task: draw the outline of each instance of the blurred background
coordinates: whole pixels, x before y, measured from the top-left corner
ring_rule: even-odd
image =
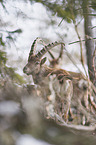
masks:
[[[92,73],[93,71],[93,76],[90,75],[91,79],[94,83],[94,72],[91,68],[88,62],[90,57],[90,63],[92,57],[91,52],[94,53],[96,42],[96,4],[95,0],[56,0],[0,0],[0,145],[43,145],[54,144],[68,145],[72,144],[77,145],[83,145],[90,144],[95,145],[96,141],[95,131],[89,131],[91,132],[73,130],[66,127],[61,127],[51,120],[44,119],[39,110],[42,103],[36,96],[34,84],[32,88],[34,92],[33,95],[30,95],[26,86],[33,83],[32,78],[23,74],[23,68],[27,62],[28,57],[32,43],[38,37],[42,38],[46,44],[51,43],[55,41],[60,41],[65,43],[65,48],[82,72],[86,74],[90,69]],[[70,70],[76,72],[80,71],[78,69],[68,57],[64,51],[63,57],[60,63],[60,67],[66,70]],[[52,50],[53,54],[57,57],[59,52],[59,47]],[[42,47],[39,43],[36,50],[38,51]],[[50,56],[46,54],[48,58],[47,63],[49,65]],[[90,44],[85,42],[86,39],[90,39]],[[83,67],[81,59],[83,58],[84,67]],[[82,48],[82,54],[80,53]],[[86,70],[85,73],[84,66]],[[87,51],[90,50],[90,52]]]

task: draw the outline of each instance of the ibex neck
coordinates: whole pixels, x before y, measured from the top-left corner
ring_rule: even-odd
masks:
[[[35,85],[36,84],[42,85],[40,84],[44,85],[48,84],[48,78],[49,80],[48,76],[51,75],[51,74],[53,70],[54,69],[47,67],[49,66],[44,65],[42,66],[41,67],[39,73],[35,74],[32,74]]]

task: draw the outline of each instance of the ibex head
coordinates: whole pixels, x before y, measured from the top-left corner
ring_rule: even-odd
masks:
[[[24,68],[23,67],[23,72],[27,74],[28,75],[33,74],[37,74],[40,70],[41,66],[45,63],[46,59],[46,57],[42,59],[40,59],[34,55],[32,55],[32,56],[28,61],[28,62]]]
[[[23,67],[23,72],[27,74],[28,75],[33,74],[37,74],[40,70],[41,65],[43,65],[45,63],[46,59],[46,57],[42,59],[40,58],[42,57],[44,52],[42,54],[42,49],[39,53],[38,51],[38,54],[35,54],[35,52],[36,46],[38,41],[42,41],[40,40],[42,39],[36,38],[33,43],[31,47],[31,49],[29,55],[28,62],[24,68]]]
[[[55,42],[47,45],[41,50],[36,54],[35,53],[35,52],[37,41],[41,41],[42,43],[42,40],[38,38],[36,38],[36,39],[33,43],[31,47],[31,49],[29,55],[28,62],[24,68],[23,71],[25,73],[28,75],[33,74],[31,75],[36,74],[38,74],[40,72],[41,66],[45,63],[46,59],[46,58],[45,56],[42,60],[43,55],[52,48],[60,44],[64,46],[64,43],[59,42]]]

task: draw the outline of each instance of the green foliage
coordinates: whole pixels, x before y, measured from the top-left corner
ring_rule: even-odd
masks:
[[[22,30],[21,29],[17,29],[13,31],[8,31],[8,33],[22,33]]]
[[[51,1],[47,0],[34,0],[34,2],[38,2],[43,4],[43,5],[47,7],[47,9],[51,11],[54,16],[55,14],[59,17],[63,18],[65,20],[69,23],[70,23],[75,20],[76,20],[76,19],[78,15],[81,16],[79,15],[83,16],[82,9],[82,4],[83,0],[66,0],[68,1],[63,0],[59,1],[55,0],[54,2],[50,0]],[[89,6],[93,8],[95,11],[96,9],[96,1],[94,0],[88,0]],[[32,0],[28,0],[31,1],[32,3]]]
[[[92,0],[91,7],[92,9],[96,10],[96,0]]]
[[[0,40],[0,45],[5,46],[5,44],[2,37],[2,35],[1,33]]]
[[[25,83],[25,82],[22,76],[21,76],[17,73],[15,72],[15,68],[5,66],[5,72],[13,82],[18,84],[21,85],[24,83]]]
[[[12,43],[14,39],[14,42],[18,36],[18,34],[21,34],[22,32],[22,30],[20,28],[18,29],[13,30],[9,31],[5,30],[7,29],[2,29],[6,26],[5,23],[4,24],[3,20],[1,20],[2,24],[1,26],[2,26],[0,30],[0,45],[2,48],[2,51],[0,48],[0,80],[4,79],[3,80],[3,81],[7,79],[5,78],[10,79],[11,82],[12,80],[12,84],[16,84],[16,83],[20,85],[22,85],[24,82],[25,84],[25,82],[22,76],[20,76],[17,72],[16,74],[16,69],[15,69],[11,67],[9,67],[6,65],[7,61],[7,57],[6,53],[3,49],[5,49],[7,45],[5,44],[10,44],[12,39]],[[6,1],[4,0],[0,0],[0,5],[2,5],[3,9],[4,7],[5,13],[9,11],[6,10]],[[8,25],[7,22],[6,24]],[[0,83],[2,83],[1,81]]]
[[[74,16],[76,18],[78,16],[78,12],[77,9],[80,8],[80,1],[78,0],[79,1],[76,0],[62,1],[59,2],[56,0],[53,2],[52,2],[48,0],[35,0],[33,1],[41,3],[47,7],[47,9],[51,11],[53,15],[58,14],[56,15],[62,18],[68,22],[69,24],[73,19],[74,21]]]
[[[3,8],[6,9],[5,6],[5,0],[0,0],[0,2]]]
[[[6,64],[7,59],[6,56],[6,52],[0,50],[0,66],[3,66],[1,65]]]
[[[0,76],[1,78],[6,79],[6,76],[8,78],[14,83],[21,85],[24,83],[25,83],[25,81],[22,76],[21,77],[18,73],[14,72],[17,70],[14,68],[6,66],[7,59],[6,52],[2,51],[0,51]]]
[[[1,33],[0,40],[0,45],[5,46],[6,45],[6,41],[8,43],[10,39],[11,40],[15,40],[14,41],[16,40],[18,35],[22,33],[22,30],[21,29],[17,29],[12,31],[5,31],[1,29],[0,31],[1,31],[0,35]],[[4,36],[6,40],[5,42],[3,38],[4,38]],[[6,34],[6,38],[5,35],[4,34]],[[7,41],[7,40],[8,40],[8,41]]]

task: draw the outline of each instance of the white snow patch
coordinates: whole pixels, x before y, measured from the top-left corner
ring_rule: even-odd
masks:
[[[19,111],[19,104],[13,101],[3,101],[1,102],[0,103],[0,115],[5,115],[12,116],[18,113]]]
[[[16,145],[51,145],[41,140],[38,140],[32,137],[31,135],[25,134],[26,135],[21,135],[18,139],[16,143]]]

